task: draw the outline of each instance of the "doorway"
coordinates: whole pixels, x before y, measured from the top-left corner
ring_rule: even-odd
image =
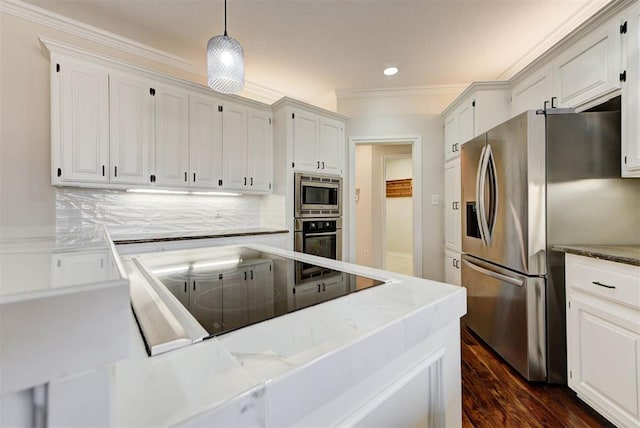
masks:
[[[349,179],[349,250],[350,260],[359,264],[422,277],[422,245],[420,165],[421,153],[421,137],[385,138],[357,138],[351,137],[349,149],[350,168]],[[392,195],[387,198],[388,188]]]

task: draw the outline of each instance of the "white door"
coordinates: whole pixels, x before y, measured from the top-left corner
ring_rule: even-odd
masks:
[[[109,76],[110,108],[110,157],[111,161],[110,178],[112,183],[147,185],[151,183],[150,179],[154,156],[154,100],[150,86],[147,81],[133,76],[113,73]]]
[[[248,187],[249,179],[247,169],[247,107],[233,103],[227,102],[223,104],[222,120],[223,134],[223,188],[233,190],[244,190]]]
[[[324,173],[342,175],[343,169],[343,162],[345,146],[344,133],[344,123],[328,118],[320,118],[319,123],[319,145],[318,149],[320,164],[320,170]]]
[[[107,171],[109,166],[109,109],[108,75],[105,69],[80,61],[60,56],[55,64],[59,87],[53,89],[59,91],[59,118],[52,117],[54,131],[59,125],[59,133],[54,132],[53,157],[54,161],[53,182],[82,182],[109,183]]]
[[[318,155],[319,120],[317,115],[300,110],[294,110],[293,113],[294,155],[295,170],[317,171],[320,166],[320,161]]]
[[[450,161],[445,164],[445,244],[448,249],[459,252],[460,251],[461,229],[461,218],[460,213],[461,205],[460,198],[461,194],[460,157]]]
[[[155,160],[155,184],[160,186],[183,187],[189,187],[188,175],[189,171],[189,148],[188,93],[179,89],[154,85],[155,95],[155,125],[156,133]]]
[[[221,101],[215,98],[192,93],[189,95],[190,99],[189,117],[190,123],[189,133],[190,173],[190,184],[191,188],[217,189],[222,179],[222,113],[219,109],[222,105]]]
[[[271,113],[262,110],[248,108],[248,147],[247,152],[249,184],[248,190],[266,192],[270,192],[272,187],[273,175],[273,138]]]

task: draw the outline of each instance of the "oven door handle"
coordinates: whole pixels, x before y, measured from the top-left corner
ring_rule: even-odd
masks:
[[[304,238],[309,237],[315,237],[328,236],[332,236],[337,235],[337,232],[329,232],[325,233],[303,233],[303,236]]]

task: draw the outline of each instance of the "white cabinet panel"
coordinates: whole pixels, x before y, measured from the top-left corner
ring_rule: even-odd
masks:
[[[315,114],[301,110],[294,110],[293,116],[294,160],[296,169],[312,171],[319,169],[319,160],[317,151],[319,138],[319,117]]]
[[[460,202],[461,184],[460,159],[457,158],[445,163],[445,243],[446,248],[460,252],[461,230]]]
[[[551,66],[547,65],[542,68],[521,82],[514,86],[511,92],[511,115],[515,116],[525,111],[542,109],[551,105],[552,89]]]
[[[319,124],[319,137],[318,158],[320,161],[320,170],[324,173],[341,175],[343,171],[344,137],[344,123],[332,119],[320,117]]]
[[[110,178],[112,183],[148,185],[151,181],[150,177],[152,173],[155,141],[154,136],[154,99],[151,93],[151,87],[147,80],[133,76],[112,73],[109,77],[110,83],[110,157],[111,161]]]
[[[108,75],[105,69],[86,62],[66,57],[54,57],[51,62],[54,69],[52,76],[52,134],[53,184],[60,184],[64,182],[79,182],[108,183],[107,170],[109,166],[109,110]]]
[[[222,113],[220,109],[222,102],[215,98],[192,93],[189,96],[190,100],[189,115],[189,127],[190,183],[191,188],[215,189],[221,186],[222,174]]]
[[[247,166],[247,107],[236,103],[224,102],[223,107],[223,150],[222,154],[223,160],[223,187],[226,189],[239,190],[245,190],[249,181]]]
[[[640,177],[640,4],[636,3],[629,11],[624,20],[627,27],[627,33],[623,35],[623,42],[626,61],[626,79],[622,86],[622,172],[622,176],[629,177]]]
[[[189,165],[189,146],[188,95],[186,91],[164,86],[154,85],[155,99],[155,161],[155,183],[160,186],[185,187],[189,185],[188,179]]]
[[[458,119],[457,114],[453,113],[445,118],[444,129],[444,144],[445,162],[457,156],[460,154],[458,149],[459,145],[459,134]]]
[[[445,277],[444,282],[455,285],[461,285],[461,273],[460,266],[461,260],[460,253],[451,251],[449,250],[445,250]]]
[[[599,96],[620,88],[620,34],[618,22],[614,20],[585,37],[566,50],[552,61],[553,87],[553,94],[557,97],[558,107],[575,107]]]
[[[458,114],[459,138],[459,144],[461,145],[470,140],[475,136],[475,101],[471,101],[466,103],[461,109]],[[459,150],[459,146],[457,149]]]
[[[271,114],[267,111],[249,108],[248,113],[248,130],[247,165],[249,181],[247,190],[267,192],[271,191],[273,178],[273,138]]]

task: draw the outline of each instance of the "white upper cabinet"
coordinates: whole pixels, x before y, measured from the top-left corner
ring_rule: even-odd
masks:
[[[224,102],[223,107],[223,185],[224,189],[239,190],[244,190],[248,184],[247,159],[247,107],[239,104],[228,102]]]
[[[511,115],[515,116],[525,111],[543,109],[551,106],[552,90],[551,65],[546,65],[520,82],[514,85],[511,94]]]
[[[155,100],[155,164],[154,183],[159,186],[184,187],[189,187],[189,122],[188,118],[189,106],[188,93],[181,89],[155,84],[153,88]]]
[[[63,56],[52,56],[52,167],[52,184],[72,182],[108,183],[109,153],[109,111],[108,74],[105,70],[90,63]]]
[[[222,113],[221,109],[222,101],[216,98],[193,93],[188,96],[190,100],[189,113],[189,122],[190,188],[213,189],[222,186]]]
[[[622,31],[627,31],[622,35],[625,55],[624,80],[622,84],[622,177],[640,177],[640,4],[636,3],[625,15],[622,22]]]
[[[273,173],[273,145],[272,116],[270,112],[263,110],[252,108],[248,108],[248,122],[247,165],[249,180],[249,190],[264,192],[270,192],[272,189]]]
[[[343,171],[343,160],[345,136],[344,135],[344,123],[330,118],[320,117],[319,124],[319,135],[318,158],[320,161],[320,168],[323,173],[341,175]]]
[[[111,183],[145,185],[150,184],[154,157],[154,104],[153,91],[148,80],[136,76],[117,73],[111,73],[109,77],[110,95],[110,157],[111,161],[110,176]]]
[[[473,101],[467,103],[462,106],[458,113],[459,141],[460,145],[472,139],[475,135],[475,107],[476,103],[474,99]],[[459,145],[456,149],[459,153]]]
[[[315,172],[337,175],[342,175],[344,161],[345,139],[344,122],[300,109],[296,109],[292,112],[294,148],[294,162],[296,170]]]
[[[573,44],[552,60],[553,92],[558,101],[553,103],[555,107],[575,107],[595,98],[620,88],[621,45],[620,40],[620,32],[618,20],[614,19],[594,31]]]
[[[444,145],[445,160],[449,160],[459,155],[459,135],[458,118],[457,114],[451,114],[445,118],[444,129],[444,139],[445,147]]]

